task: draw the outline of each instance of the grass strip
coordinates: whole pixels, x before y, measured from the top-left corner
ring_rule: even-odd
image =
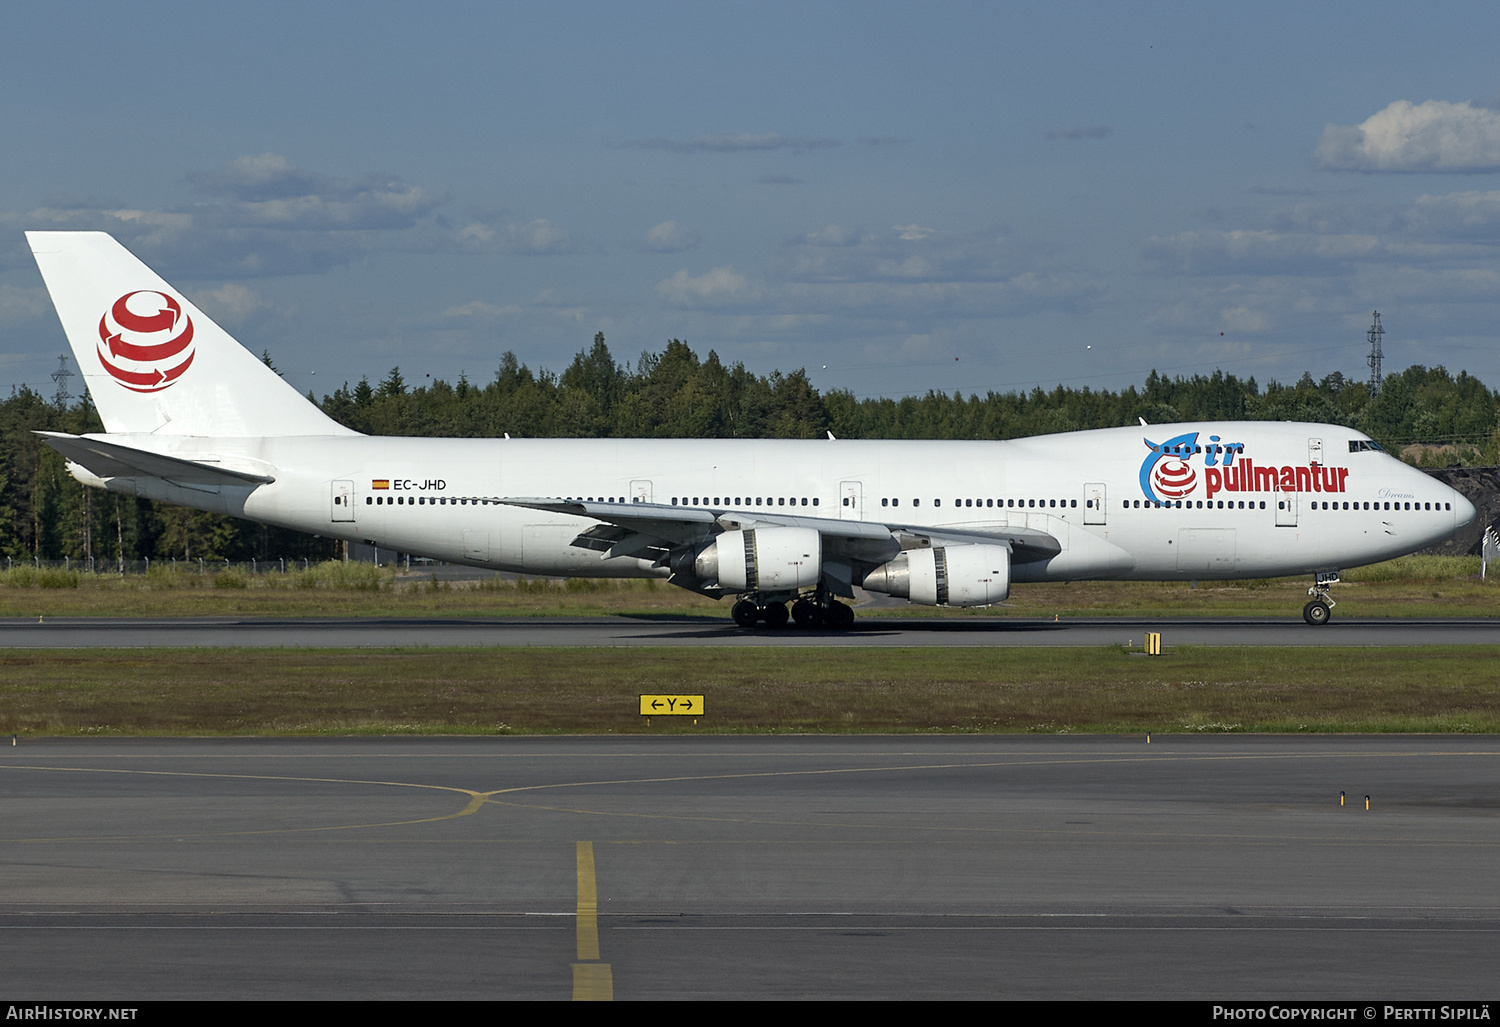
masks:
[[[1117,648],[704,650],[674,649],[104,650],[0,653],[0,731],[22,735],[675,734],[709,733],[1422,732],[1500,732],[1500,690],[1491,646],[1293,649],[1181,647],[1169,656],[1146,657]],[[708,713],[695,725],[683,718],[637,716],[638,693],[704,693]]]
[[[601,616],[672,614],[727,619],[729,606],[654,580],[483,578],[449,582],[429,573],[397,573],[394,568],[332,562],[280,573],[247,574],[240,567],[199,573],[160,564],[139,575],[99,574],[21,564],[0,573],[0,617],[115,616],[390,616],[394,617]],[[1310,577],[1222,582],[1083,582],[1016,585],[1006,604],[981,610],[942,610],[887,600],[871,613],[881,616],[1052,617],[1155,615],[1250,616],[1301,614]],[[1339,616],[1428,617],[1500,617],[1500,575],[1480,581],[1478,558],[1411,556],[1351,571],[1333,590]]]

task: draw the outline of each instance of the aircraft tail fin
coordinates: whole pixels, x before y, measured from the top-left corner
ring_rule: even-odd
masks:
[[[108,432],[225,437],[348,435],[357,434],[333,421],[107,233],[95,232],[26,232],[27,238],[86,384]]]

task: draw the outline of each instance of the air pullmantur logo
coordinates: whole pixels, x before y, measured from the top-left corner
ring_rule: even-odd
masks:
[[[175,299],[157,291],[141,290],[125,294],[114,302],[100,321],[98,355],[101,365],[122,386],[132,391],[144,393],[157,392],[169,386],[188,369],[194,358],[192,322]]]
[[[1142,440],[1150,451],[1140,467],[1139,486],[1148,501],[1159,503],[1168,500],[1180,500],[1194,493],[1199,488],[1200,474],[1191,462],[1200,457],[1204,465],[1201,474],[1203,498],[1212,499],[1218,492],[1304,492],[1345,493],[1349,468],[1330,466],[1311,461],[1306,465],[1259,465],[1246,456],[1243,442],[1222,443],[1218,435],[1210,435],[1205,445],[1198,445],[1199,431],[1179,434],[1159,444],[1147,439]]]

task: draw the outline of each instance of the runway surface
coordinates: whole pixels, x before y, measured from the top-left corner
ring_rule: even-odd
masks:
[[[585,618],[178,618],[144,619],[108,618],[0,619],[0,648],[184,647],[301,647],[318,648],[496,646],[618,647],[623,646],[933,646],[964,647],[1141,645],[1144,631],[1161,631],[1165,643],[1217,646],[1382,646],[1500,644],[1500,619],[1337,619],[1322,627],[1310,627],[1296,618],[1077,618],[1055,622],[1035,619],[962,617],[908,618],[861,616],[849,632],[794,627],[741,629],[729,621],[678,616],[642,617],[613,616]]]
[[[1048,737],[34,741],[0,751],[0,958],[11,993],[34,999],[301,998],[894,998],[1493,999],[1500,956],[1500,740],[1492,737],[1209,737]]]

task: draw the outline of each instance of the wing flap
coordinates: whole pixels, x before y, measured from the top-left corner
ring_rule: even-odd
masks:
[[[650,548],[668,548],[704,542],[723,531],[770,527],[799,527],[815,529],[823,536],[828,553],[877,562],[892,558],[902,550],[942,545],[1003,544],[1011,548],[1013,562],[1024,563],[1051,559],[1063,550],[1057,537],[1037,529],[1008,527],[942,528],[910,524],[845,520],[756,511],[673,506],[638,503],[613,503],[533,498],[513,498],[500,501],[509,505],[593,519],[603,523],[581,533],[571,544],[610,556],[636,555]]]

